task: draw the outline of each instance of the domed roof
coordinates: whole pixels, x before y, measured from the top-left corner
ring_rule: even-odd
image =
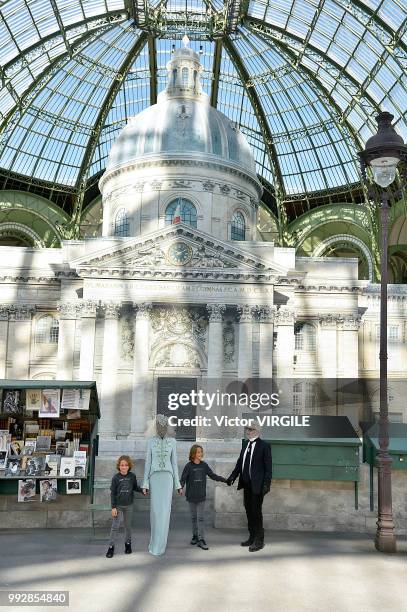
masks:
[[[255,162],[248,142],[237,126],[221,112],[210,105],[208,96],[202,92],[199,75],[202,68],[198,54],[187,46],[188,40],[185,36],[184,47],[176,50],[167,66],[168,74],[168,84],[166,90],[159,95],[157,103],[131,118],[116,140],[111,149],[106,170],[107,173],[145,157],[168,156],[203,157],[207,160],[237,164],[246,172],[252,175],[256,174]]]

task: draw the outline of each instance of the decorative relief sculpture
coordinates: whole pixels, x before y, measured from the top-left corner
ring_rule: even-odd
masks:
[[[197,343],[203,348],[205,348],[207,326],[207,322],[202,309],[195,309],[173,307],[156,307],[152,312],[150,318],[153,337],[152,349],[160,344],[167,343],[176,340],[178,343],[181,339],[193,345]]]
[[[169,344],[158,351],[155,361],[155,367],[159,368],[168,367],[180,367],[192,369],[199,368],[201,367],[199,356],[196,350],[189,345],[182,343],[176,344]]]
[[[223,330],[223,336],[224,358],[224,364],[233,363],[235,359],[235,327],[233,321],[226,321]]]
[[[134,327],[133,320],[127,317],[122,319],[121,326],[121,358],[127,361],[132,361],[134,354]]]

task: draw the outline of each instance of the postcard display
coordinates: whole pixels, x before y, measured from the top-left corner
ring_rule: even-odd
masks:
[[[55,502],[59,495],[70,495],[90,493],[95,451],[96,426],[97,418],[96,411],[92,409],[94,397],[90,388],[46,388],[46,381],[41,381],[45,384],[43,388],[4,388],[0,390],[1,405],[0,414],[0,494],[16,494],[16,501],[24,503],[35,502],[42,505],[48,502]]]

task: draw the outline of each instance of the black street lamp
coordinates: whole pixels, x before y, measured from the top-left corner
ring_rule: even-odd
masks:
[[[378,515],[375,545],[377,550],[388,553],[396,552],[396,542],[392,509],[391,470],[392,460],[388,451],[389,442],[388,423],[387,356],[387,293],[388,271],[388,234],[389,204],[391,196],[396,197],[402,192],[393,191],[389,193],[387,189],[395,180],[398,163],[407,161],[407,149],[402,138],[395,131],[392,125],[393,115],[387,112],[380,112],[376,118],[378,129],[377,134],[368,139],[364,150],[359,152],[362,174],[365,184],[369,186],[366,168],[370,168],[374,182],[381,187],[380,194],[381,224],[381,288],[380,311],[380,406],[379,429],[378,476]],[[401,178],[405,183],[405,166],[400,173]],[[374,198],[376,193],[373,189],[369,189],[369,196]]]

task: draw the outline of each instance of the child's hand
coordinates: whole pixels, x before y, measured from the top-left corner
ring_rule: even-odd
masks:
[[[184,489],[180,488],[177,490],[178,494],[182,496],[183,494],[183,490]]]
[[[117,508],[112,508],[112,517],[117,517],[118,512]]]
[[[144,488],[142,490],[143,495],[146,496],[148,493],[148,489]]]

